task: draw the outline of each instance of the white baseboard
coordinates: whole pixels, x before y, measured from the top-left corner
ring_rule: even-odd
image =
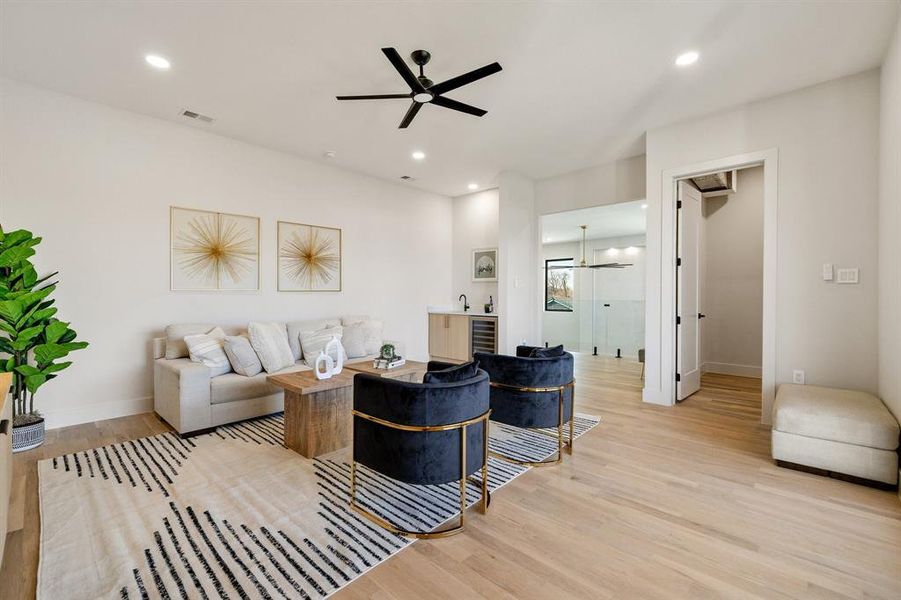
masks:
[[[701,367],[702,373],[712,373],[757,378],[762,378],[762,366],[731,364],[732,363],[705,362]]]
[[[153,396],[134,398],[135,399],[113,401],[80,406],[75,408],[43,412],[47,429],[52,429],[85,423],[149,412],[153,411]]]

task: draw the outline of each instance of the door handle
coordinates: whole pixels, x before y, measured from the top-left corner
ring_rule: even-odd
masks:
[[[698,319],[701,319],[706,318],[706,315],[702,313],[698,313]]]

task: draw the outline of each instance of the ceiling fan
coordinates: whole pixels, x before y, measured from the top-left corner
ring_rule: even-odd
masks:
[[[407,98],[413,100],[398,128],[407,128],[424,104],[429,103],[480,117],[488,111],[442,96],[443,94],[503,70],[499,63],[495,62],[480,68],[436,84],[424,75],[422,67],[429,62],[431,55],[427,50],[416,50],[411,53],[411,59],[419,68],[419,76],[414,75],[395,48],[381,48],[382,51],[410,88],[410,93],[399,94],[336,96],[337,100],[357,100],[396,99]]]
[[[586,247],[586,243],[587,225],[579,225],[580,229],[582,230],[581,253],[581,259],[579,263],[571,266],[549,266],[548,269],[565,269],[580,268],[597,269],[606,268],[621,269],[626,267],[633,266],[632,263],[622,263],[616,262],[596,264],[590,264],[587,262],[585,253]]]

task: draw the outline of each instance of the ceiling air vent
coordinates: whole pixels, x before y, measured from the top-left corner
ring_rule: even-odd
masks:
[[[702,192],[703,197],[719,196],[731,194],[737,192],[737,170],[732,170],[693,177],[690,180],[698,190]]]
[[[181,114],[185,117],[207,123],[211,123],[215,120],[212,117],[186,109]]]

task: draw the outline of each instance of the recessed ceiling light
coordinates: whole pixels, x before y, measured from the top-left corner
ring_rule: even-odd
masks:
[[[145,55],[145,61],[152,66],[158,69],[165,70],[169,69],[171,65],[169,61],[165,58],[157,55]]]
[[[699,53],[695,51],[688,51],[679,55],[675,60],[675,65],[680,67],[684,67],[689,66],[693,64],[697,61],[699,57]]]
[[[424,152],[420,151],[413,151],[411,155],[414,160],[420,161],[425,159],[426,155]]]
[[[474,191],[478,189],[479,187],[477,183],[469,183],[467,187],[468,187],[469,190]]]
[[[336,157],[336,153],[337,152],[329,150],[331,151],[325,151],[323,155],[325,158],[332,159]]]
[[[648,208],[648,204],[645,203],[641,205],[642,210],[643,209],[647,209]]]

